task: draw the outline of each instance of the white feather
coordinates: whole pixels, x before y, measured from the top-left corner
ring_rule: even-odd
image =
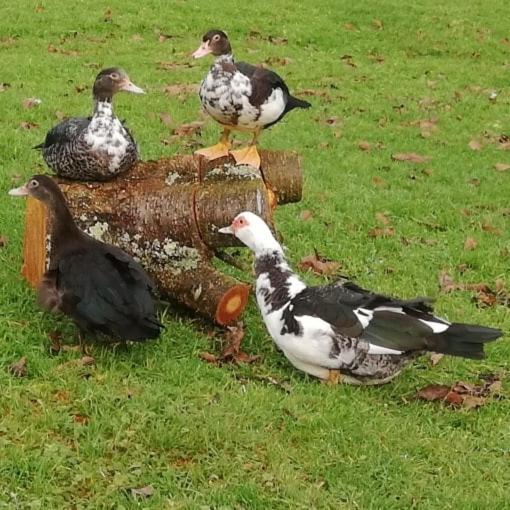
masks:
[[[450,326],[450,324],[446,324],[438,322],[428,321],[427,321],[423,319],[418,320],[432,329],[433,333],[437,334],[446,331]]]

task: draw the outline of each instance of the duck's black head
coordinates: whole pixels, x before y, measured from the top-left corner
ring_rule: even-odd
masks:
[[[201,45],[193,54],[193,58],[199,58],[211,53],[215,56],[226,55],[232,52],[231,46],[227,35],[224,31],[213,29],[215,30],[210,30],[203,36]]]
[[[98,101],[110,101],[114,94],[120,91],[124,91],[142,95],[145,92],[141,88],[133,84],[124,70],[115,67],[102,70],[96,77],[93,88],[93,97]]]
[[[36,199],[41,201],[48,205],[52,204],[63,197],[61,190],[54,180],[50,176],[44,175],[33,175],[24,186],[10,190],[9,193],[12,196],[25,196],[29,195]]]

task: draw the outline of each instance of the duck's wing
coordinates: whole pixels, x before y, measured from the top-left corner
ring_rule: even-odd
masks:
[[[44,149],[56,144],[65,144],[77,138],[82,132],[86,130],[90,123],[91,118],[76,117],[74,118],[69,118],[62,121],[50,130],[47,134],[44,142],[33,148]]]
[[[502,334],[501,330],[475,325],[450,323],[434,315],[430,299],[420,297],[410,300],[400,300],[368,291],[350,282],[343,282],[321,287],[307,288],[292,301],[294,315],[310,315],[320,318],[329,324],[335,333],[341,337],[355,337],[368,342],[370,354],[401,354],[414,351],[431,351],[471,358],[482,358],[484,354],[483,344],[499,338]]]
[[[436,331],[447,329],[448,323],[433,316],[429,299],[419,298],[405,301],[370,292],[350,282],[343,282],[320,287],[309,287],[295,297],[292,303],[295,316],[308,315],[320,318],[329,324],[337,335],[344,337],[359,338],[369,343],[369,352],[376,354],[399,354],[409,351],[426,349],[426,339]]]
[[[271,95],[275,89],[282,89],[286,102],[289,96],[289,91],[287,86],[281,77],[277,73],[259,66],[255,66],[245,62],[236,62],[235,67],[238,71],[249,78],[253,92],[249,98],[250,103],[257,108],[262,105]]]
[[[58,287],[63,296],[61,310],[72,317],[80,326],[93,331],[97,331],[127,340],[141,340],[158,337],[162,325],[157,321],[153,297],[151,296],[152,283],[138,264],[127,255],[119,257],[115,250],[103,250],[97,249],[64,257],[58,263]]]

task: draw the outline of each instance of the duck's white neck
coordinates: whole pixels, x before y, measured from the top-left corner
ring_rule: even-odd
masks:
[[[94,117],[113,117],[114,115],[113,111],[113,107],[111,99],[109,100],[100,100],[94,99]]]

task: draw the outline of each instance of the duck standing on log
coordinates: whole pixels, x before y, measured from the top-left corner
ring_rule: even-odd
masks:
[[[427,299],[400,300],[370,292],[350,282],[339,282],[319,287],[308,287],[288,266],[281,247],[264,221],[252,212],[243,212],[236,217],[230,226],[219,229],[221,233],[233,234],[254,252],[257,302],[269,333],[288,359],[296,368],[321,379],[333,382],[342,381],[353,384],[382,384],[392,379],[414,358],[428,351],[475,359],[484,358],[484,344],[502,336],[501,330],[474,325],[451,323],[435,316]]]
[[[291,96],[287,86],[280,76],[272,71],[246,63],[234,61],[229,40],[225,32],[218,30],[210,30],[203,36],[202,45],[192,54],[195,59],[212,53],[216,58],[201,86],[199,94],[203,108],[211,117],[223,126],[223,132],[219,142],[213,146],[195,152],[211,160],[232,154],[238,164],[245,164],[260,168],[260,158],[256,146],[260,132],[278,122],[290,111],[295,108],[310,108],[310,103]],[[230,132],[235,130],[253,133],[253,139],[248,147],[231,152]]]
[[[23,186],[12,190],[8,193],[13,196],[30,196],[43,202],[50,212],[52,218],[51,225],[52,252],[50,266],[44,275],[38,289],[38,301],[41,307],[53,312],[60,312],[72,318],[80,331],[80,344],[83,335],[100,333],[122,341],[140,341],[158,337],[162,327],[156,316],[153,296],[154,286],[142,267],[130,256],[120,249],[94,239],[83,232],[77,227],[59,187],[50,176],[35,175]]]
[[[65,119],[47,133],[45,141],[34,148],[41,149],[46,163],[58,176],[78,180],[107,180],[129,169],[138,159],[137,145],[128,130],[113,112],[112,100],[115,93],[122,91],[143,95],[144,90],[132,83],[125,71],[119,68],[109,68],[103,70],[97,75],[93,87],[94,112],[90,118],[78,117]]]

